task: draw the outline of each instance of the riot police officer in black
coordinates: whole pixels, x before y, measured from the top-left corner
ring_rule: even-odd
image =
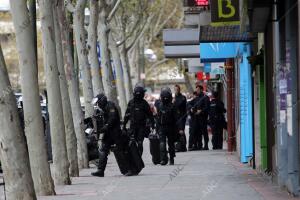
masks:
[[[212,130],[212,136],[213,134],[212,141],[213,149],[222,149],[223,147],[223,134],[224,124],[226,123],[224,113],[226,113],[226,109],[224,107],[224,103],[220,100],[218,98],[218,94],[217,92],[213,92],[212,95],[212,97],[209,109],[209,124]]]
[[[196,90],[194,93],[193,91],[193,96],[192,98],[187,104],[188,113],[190,117],[189,122],[189,135],[188,150],[191,151],[196,150],[197,148],[197,143],[195,138],[196,130],[195,132],[196,124],[196,119],[195,114],[191,112],[192,108],[195,107],[195,101],[196,101],[198,96]]]
[[[187,151],[186,144],[185,126],[187,115],[186,113],[187,109],[187,101],[185,96],[181,93],[181,89],[179,85],[175,85],[175,90],[174,105],[176,109],[177,113],[178,120],[177,123],[177,134],[176,141],[177,139],[176,151],[180,152],[184,152]]]
[[[175,138],[176,130],[177,114],[176,109],[173,103],[172,102],[172,94],[170,88],[163,88],[160,95],[160,103],[158,106],[157,119],[157,123],[160,139],[160,151],[161,165],[166,165],[168,162],[167,147],[166,143],[168,142],[168,148],[170,159],[169,165],[174,165],[175,149]]]
[[[104,125],[99,131],[100,132],[104,134],[101,147],[99,149],[99,160],[98,169],[97,171],[92,173],[93,176],[104,177],[104,173],[107,163],[107,159],[111,146],[115,144],[117,145],[121,145],[120,136],[121,136],[120,121],[119,111],[114,103],[107,100],[107,97],[103,94],[98,94],[95,99],[96,101],[96,105],[103,111]]]
[[[193,129],[194,129],[196,148],[198,150],[209,150],[208,145],[209,140],[207,128],[208,122],[208,112],[210,101],[208,96],[204,94],[203,90],[203,86],[197,84],[196,89],[197,95],[198,95],[195,100],[195,105],[191,110],[191,111],[195,116],[195,121]],[[204,137],[204,146],[203,148],[202,137]]]
[[[129,134],[134,137],[138,144],[138,148],[141,156],[143,152],[143,142],[145,137],[148,133],[147,121],[148,119],[153,130],[155,125],[154,120],[153,114],[151,110],[150,106],[146,100],[144,98],[145,93],[145,89],[141,86],[136,86],[134,89],[133,99],[129,101],[127,109],[125,115],[123,125],[123,130],[126,130],[126,126],[128,122],[129,121],[130,121],[130,125]]]

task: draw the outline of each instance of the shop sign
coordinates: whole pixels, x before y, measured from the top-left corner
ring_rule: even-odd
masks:
[[[214,26],[220,26],[235,25],[239,25],[240,23],[239,0],[211,0],[211,21],[212,21],[211,25]]]

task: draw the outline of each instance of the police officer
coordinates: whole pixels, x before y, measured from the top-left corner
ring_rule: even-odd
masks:
[[[125,114],[123,126],[123,130],[126,130],[126,126],[129,120],[130,122],[130,129],[129,131],[130,135],[134,137],[138,144],[139,153],[142,155],[143,151],[143,142],[146,135],[149,130],[147,126],[147,120],[149,120],[150,125],[154,130],[154,121],[153,114],[151,110],[150,106],[146,100],[144,98],[145,92],[146,90],[141,86],[136,86],[134,89],[133,99],[129,101],[127,109]]]
[[[199,150],[208,150],[208,144],[209,140],[207,128],[208,122],[208,112],[210,101],[208,96],[204,94],[202,85],[197,85],[196,88],[197,96],[195,100],[195,104],[191,111],[195,116],[195,121],[193,129],[194,129],[195,133],[195,137],[196,149]],[[204,146],[203,148],[202,137],[204,137]]]
[[[189,135],[188,150],[191,151],[196,150],[197,146],[195,138],[195,134],[196,123],[195,114],[191,112],[190,112],[194,106],[197,98],[197,91],[193,92],[193,96],[191,100],[187,103],[187,108],[189,112],[188,112],[190,117],[189,122]]]
[[[106,96],[103,94],[98,94],[94,100],[95,101],[97,106],[103,111],[103,117],[104,125],[99,131],[99,132],[104,134],[101,147],[99,149],[99,160],[98,169],[97,171],[92,173],[93,176],[104,177],[104,172],[107,164],[107,160],[108,154],[112,145],[116,144],[117,145],[121,145],[120,137],[121,135],[120,122],[120,118],[118,110],[116,106],[113,102],[108,101]]]
[[[170,159],[169,165],[174,165],[175,149],[175,142],[176,126],[177,116],[176,118],[177,113],[173,103],[172,102],[172,93],[170,89],[171,88],[163,88],[160,95],[160,103],[158,106],[157,120],[157,124],[159,132],[160,140],[160,151],[161,165],[166,165],[168,162],[167,148],[166,144],[168,141],[168,147]]]
[[[179,85],[175,85],[175,90],[174,105],[176,109],[177,113],[178,120],[177,123],[177,136],[176,141],[177,139],[176,151],[180,152],[184,152],[187,151],[186,144],[185,126],[187,115],[186,116],[187,106],[187,101],[185,96],[181,93],[181,89]]]
[[[213,137],[212,138],[213,149],[222,149],[223,147],[223,131],[225,120],[224,113],[226,113],[226,109],[224,107],[224,103],[220,100],[218,98],[218,94],[217,92],[213,92],[212,95],[212,97],[209,109],[209,124],[212,130]]]

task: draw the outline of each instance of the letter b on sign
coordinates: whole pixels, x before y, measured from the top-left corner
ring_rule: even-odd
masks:
[[[239,0],[211,0],[211,13],[212,25],[220,25],[218,26],[225,25],[234,25],[239,24],[240,17],[239,12]]]

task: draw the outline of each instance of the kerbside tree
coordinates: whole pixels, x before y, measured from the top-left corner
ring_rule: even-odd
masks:
[[[104,92],[103,84],[102,81],[102,77],[100,69],[100,64],[98,59],[97,48],[97,28],[98,22],[99,8],[99,4],[97,0],[90,0],[90,17],[88,31],[88,49],[89,53],[88,55],[89,61],[91,65],[91,72],[92,76],[93,90],[94,96],[103,92]]]
[[[119,104],[121,109],[121,113],[123,117],[124,116],[126,111],[127,104],[124,83],[123,73],[119,50],[117,46],[116,42],[113,37],[112,33],[110,33],[109,36],[109,48],[111,52],[112,58],[114,65],[116,78],[116,82],[117,90],[119,98]]]
[[[87,145],[84,133],[84,125],[83,120],[84,118],[83,113],[81,108],[79,92],[79,83],[77,70],[74,65],[73,54],[71,46],[72,42],[70,36],[71,28],[71,24],[66,17],[66,11],[63,2],[59,1],[57,5],[58,7],[58,12],[59,22],[61,30],[61,36],[63,48],[64,64],[65,64],[66,78],[68,83],[68,87],[70,98],[71,106],[72,108],[73,120],[77,141],[77,148],[78,160],[79,168],[88,168],[88,160]]]
[[[74,127],[71,107],[70,100],[65,72],[64,65],[63,52],[62,47],[61,32],[58,20],[58,13],[57,11],[58,7],[55,7],[53,12],[55,29],[56,48],[57,62],[59,74],[60,83],[60,87],[62,99],[63,113],[65,127],[66,139],[67,152],[69,164],[69,170],[70,176],[77,177],[79,176],[78,160],[77,153],[77,142]]]
[[[48,95],[48,99],[50,122],[50,126],[52,145],[53,160],[54,172],[54,180],[56,185],[62,185],[71,184],[69,173],[69,164],[67,155],[65,130],[63,114],[63,109],[62,105],[61,98],[60,84],[58,74],[55,38],[54,22],[53,18],[54,0],[40,0],[39,5],[41,24],[42,37],[43,51],[44,65],[46,74],[46,82]]]
[[[4,176],[6,185],[6,190],[7,200],[37,200],[36,195],[34,190],[34,186],[31,174],[28,152],[27,151],[24,133],[21,127],[17,109],[16,102],[9,80],[7,71],[1,47],[0,45],[0,112],[0,130],[1,128],[0,137],[0,154],[2,167],[4,172]]]
[[[110,23],[111,28],[114,36],[118,42],[118,47],[122,65],[123,73],[124,85],[126,93],[126,101],[128,102],[132,97],[133,90],[133,86],[131,76],[131,68],[129,58],[133,59],[134,55],[128,53],[134,48],[145,32],[149,26],[152,19],[154,15],[148,15],[148,10],[151,5],[150,1],[142,0],[127,0],[120,3],[119,9],[114,18]]]
[[[91,102],[92,102],[93,96],[93,89],[91,76],[90,67],[88,59],[88,51],[86,42],[87,40],[87,36],[86,31],[84,27],[84,21],[85,17],[84,12],[87,1],[88,0],[78,0],[76,4],[74,11],[73,9],[74,17],[74,31],[75,35],[76,47],[78,55],[79,65],[81,70],[82,76],[82,80],[83,94],[85,102],[85,117],[89,117],[93,115],[94,113],[94,108]]]
[[[103,75],[102,73],[102,78],[105,94],[107,95],[108,99],[118,104],[117,95],[116,84],[115,86],[112,67],[110,54],[109,49],[109,32],[108,19],[110,12],[112,9],[113,5],[109,4],[104,0],[100,0],[99,2],[100,8],[98,26],[98,39],[100,43],[101,60],[101,64]]]
[[[44,136],[44,131],[41,113],[38,80],[38,75],[37,62],[35,52],[32,24],[28,12],[26,0],[10,0],[11,12],[16,33],[17,47],[19,55],[19,64],[21,79],[21,84],[23,99],[24,112],[25,130],[31,166],[32,175],[34,182],[35,190],[38,195],[50,195],[55,194],[53,181],[51,176],[49,164],[47,158],[46,146]]]

